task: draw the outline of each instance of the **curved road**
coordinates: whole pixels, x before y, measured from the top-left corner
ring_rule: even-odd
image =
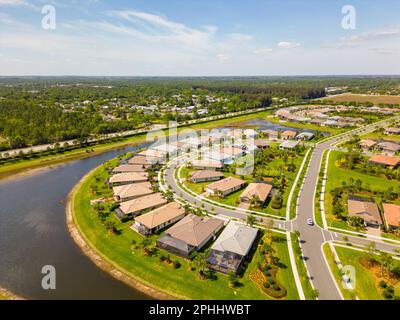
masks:
[[[344,142],[354,135],[364,133],[375,130],[378,127],[384,127],[394,120],[399,120],[400,116],[396,116],[331,138],[316,145],[316,147],[310,159],[309,165],[306,172],[303,186],[300,192],[296,218],[291,221],[285,221],[274,219],[275,227],[292,231],[296,230],[300,232],[301,246],[305,263],[312,283],[314,287],[319,293],[319,299],[324,300],[339,300],[343,299],[342,295],[326,261],[322,248],[323,244],[329,241],[342,241],[343,236],[347,236],[348,242],[354,245],[361,245],[365,246],[371,243],[371,239],[347,235],[329,231],[318,226],[310,226],[306,223],[307,219],[314,219],[314,208],[315,192],[318,182],[319,174],[323,156],[325,152],[330,149],[339,142]],[[187,192],[179,186],[174,174],[177,167],[176,161],[172,160],[167,166],[164,172],[164,179],[166,183],[176,195],[196,207],[200,207],[208,211],[216,213],[214,215],[246,220],[248,213],[226,208],[211,204]],[[373,240],[376,244],[377,249],[394,253],[394,250],[400,247],[377,240]],[[266,217],[261,220],[271,220],[271,218]]]

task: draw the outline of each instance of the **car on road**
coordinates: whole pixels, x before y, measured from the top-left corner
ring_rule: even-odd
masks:
[[[313,226],[314,225],[314,221],[311,219],[307,219],[307,223],[309,226]]]

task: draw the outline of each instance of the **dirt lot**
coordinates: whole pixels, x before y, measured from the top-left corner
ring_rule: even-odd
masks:
[[[338,94],[340,95],[335,95],[324,98],[324,100],[327,100],[335,102],[348,102],[352,101],[359,102],[371,102],[375,104],[383,103],[386,104],[400,104],[400,96],[377,95],[372,95],[354,94]]]

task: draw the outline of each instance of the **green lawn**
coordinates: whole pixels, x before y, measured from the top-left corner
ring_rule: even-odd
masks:
[[[366,255],[366,253],[348,248],[337,246],[335,246],[336,251],[343,266],[349,265],[354,267],[356,272],[356,277],[355,290],[353,291],[343,289],[341,283],[341,277],[337,265],[334,263],[332,253],[328,244],[324,244],[324,251],[327,257],[329,264],[341,291],[346,299],[352,299],[354,295],[358,296],[360,300],[383,300],[383,297],[378,286],[380,280],[373,272],[362,266],[359,262],[360,258]],[[399,281],[395,287],[395,294],[400,295],[400,283]]]
[[[400,181],[383,179],[378,177],[360,173],[349,169],[336,167],[336,162],[340,153],[337,151],[332,151],[329,160],[325,199],[325,210],[328,226],[337,227],[335,228],[351,229],[346,222],[340,221],[337,220],[332,213],[332,197],[330,193],[334,188],[342,186],[342,181],[344,181],[348,184],[351,177],[356,181],[357,179],[361,180],[364,186],[369,185],[371,191],[386,191],[391,185],[396,191],[400,186]],[[376,199],[378,203],[380,199]]]
[[[306,299],[309,300],[314,300],[314,296],[313,295],[314,291],[312,287],[311,283],[308,277],[306,266],[304,261],[302,258],[302,254],[300,246],[298,237],[293,233],[291,233],[291,238],[293,249],[295,255],[295,259],[298,272],[303,290]]]
[[[92,173],[79,187],[74,196],[73,204],[74,212],[74,220],[85,239],[101,256],[130,276],[146,284],[181,298],[200,299],[269,299],[258,286],[249,279],[249,275],[257,266],[257,255],[251,262],[245,273],[240,281],[244,286],[234,289],[230,288],[228,284],[228,277],[217,273],[217,280],[199,280],[196,271],[190,271],[190,261],[171,255],[173,260],[179,260],[182,266],[178,269],[174,269],[164,263],[160,263],[159,257],[143,257],[140,249],[131,249],[132,239],[139,243],[144,238],[128,228],[132,223],[121,223],[111,215],[108,219],[116,222],[121,233],[117,235],[111,235],[106,231],[104,226],[100,223],[96,213],[89,203],[91,199],[100,197],[97,195],[91,195],[90,188],[91,184],[95,183],[95,176],[101,176],[103,182],[106,178],[106,173],[103,166]],[[288,298],[297,299],[297,292],[293,286],[294,282],[287,250],[286,238],[282,236],[284,241],[274,244],[277,255],[288,268],[280,271],[279,276],[288,291]],[[151,240],[154,244],[155,237]]]
[[[384,140],[391,141],[395,142],[400,143],[400,135],[384,135],[386,134],[379,132],[381,131],[375,131],[361,136],[362,139],[371,139]]]

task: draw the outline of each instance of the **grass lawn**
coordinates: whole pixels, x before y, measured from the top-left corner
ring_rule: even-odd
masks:
[[[382,289],[379,288],[379,283],[382,279],[377,276],[374,272],[366,268],[359,263],[359,259],[366,256],[366,253],[348,248],[337,246],[335,246],[336,251],[343,266],[349,265],[354,267],[356,272],[356,278],[355,289],[353,292],[342,288],[341,282],[341,278],[339,274],[339,270],[335,263],[334,264],[332,253],[329,247],[329,245],[325,244],[324,249],[332,271],[339,286],[343,294],[346,299],[352,299],[354,295],[358,296],[360,300],[383,300],[384,298],[381,293]],[[396,295],[400,295],[400,282],[396,282],[398,283],[394,286]]]
[[[338,221],[332,213],[332,198],[330,191],[337,187],[342,187],[342,181],[346,181],[348,185],[351,177],[356,181],[357,179],[361,180],[364,186],[369,184],[371,191],[386,191],[391,185],[396,191],[400,186],[400,181],[383,179],[378,177],[360,173],[349,169],[336,167],[336,162],[340,152],[336,151],[332,151],[329,160],[325,199],[325,210],[328,226],[329,226],[351,230],[347,223],[342,221]],[[380,199],[376,199],[378,203]]]
[[[305,297],[308,300],[314,300],[314,290],[308,277],[306,266],[304,261],[302,258],[302,254],[301,249],[299,244],[299,240],[296,234],[292,233],[291,234],[291,239],[293,248],[295,255],[295,260],[301,283]]]
[[[177,260],[182,264],[178,270],[160,261],[158,257],[143,256],[141,249],[136,249],[131,246],[133,240],[139,243],[143,240],[142,236],[129,229],[132,222],[120,223],[112,214],[106,219],[115,221],[120,234],[116,235],[108,233],[105,228],[100,222],[96,212],[90,205],[89,201],[102,195],[92,195],[90,185],[97,183],[94,177],[101,176],[101,181],[105,181],[107,174],[103,166],[96,170],[85,180],[80,185],[73,198],[74,220],[84,238],[102,257],[130,276],[157,289],[164,291],[180,298],[199,299],[269,299],[254,282],[249,279],[249,274],[257,268],[257,255],[254,256],[240,282],[243,283],[241,287],[233,289],[229,287],[229,281],[227,275],[217,274],[217,280],[200,280],[196,271],[190,271],[191,263],[187,260],[170,254],[173,261]],[[281,242],[274,243],[276,254],[288,268],[280,270],[278,275],[288,292],[287,299],[297,299],[297,290],[293,287],[294,281],[288,256],[288,250],[285,236],[279,236],[285,239]],[[150,239],[154,244],[156,235]]]

